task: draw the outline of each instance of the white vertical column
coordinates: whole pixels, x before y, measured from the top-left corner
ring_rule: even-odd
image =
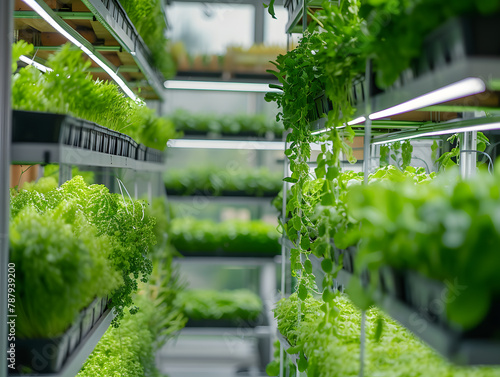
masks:
[[[463,178],[468,178],[473,177],[476,173],[476,164],[477,152],[471,152],[477,150],[477,134],[476,130],[471,132],[463,132],[462,137],[460,148],[460,173]]]

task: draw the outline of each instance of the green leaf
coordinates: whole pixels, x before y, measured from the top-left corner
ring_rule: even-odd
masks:
[[[286,352],[291,355],[293,355],[299,353],[302,349],[302,345],[295,345],[297,346],[292,346],[287,349]]]
[[[307,369],[308,365],[308,363],[302,350],[300,353],[300,357],[297,363],[297,365],[299,372],[303,372]]]
[[[312,263],[308,258],[304,263],[304,269],[308,274],[312,273],[313,265],[312,267]]]
[[[279,376],[280,370],[280,365],[279,361],[273,360],[266,366],[266,373],[267,375],[272,377]]]
[[[461,326],[465,329],[472,329],[482,321],[489,311],[491,299],[490,293],[488,289],[484,288],[470,286],[452,293],[456,293],[454,299],[450,299],[447,305],[447,316],[449,320]]]
[[[300,242],[302,250],[308,250],[310,247],[310,241],[309,236],[306,235],[301,238],[301,242]]]
[[[326,175],[326,179],[330,180],[331,181],[337,177],[338,177],[339,173],[339,169],[336,167],[329,167]]]
[[[263,4],[264,8],[266,8],[268,9],[268,13],[272,16],[273,19],[277,19],[276,14],[275,16],[274,4],[275,0],[270,0],[270,3],[268,5],[264,3]]]
[[[302,300],[305,301],[308,295],[308,291],[307,288],[304,283],[305,282],[301,282],[299,285],[298,293],[298,297]]]
[[[324,258],[321,262],[321,266],[322,270],[326,273],[330,273],[331,272],[333,268],[333,264],[332,260],[328,258]]]
[[[383,331],[384,321],[382,317],[380,316],[378,316],[376,322],[376,326],[375,330],[374,337],[375,342],[379,342]]]
[[[283,181],[291,183],[296,183],[299,181],[295,178],[289,177],[285,177],[283,180]]]

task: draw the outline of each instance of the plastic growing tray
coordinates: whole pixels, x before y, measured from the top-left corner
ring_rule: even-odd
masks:
[[[161,151],[140,145],[129,136],[94,123],[67,115],[50,113],[13,110],[12,140],[14,148],[17,144],[27,144],[52,145],[70,147],[76,149],[101,153],[112,156],[126,157],[135,160],[157,163],[163,163],[163,155]],[[57,162],[51,154],[51,150],[48,148],[44,154],[42,163],[48,163]]]

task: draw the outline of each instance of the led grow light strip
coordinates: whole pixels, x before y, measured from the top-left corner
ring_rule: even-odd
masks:
[[[366,118],[362,116],[363,117],[359,117],[351,121],[347,122],[347,125],[355,125],[360,123],[364,123],[366,120]],[[328,129],[326,128],[321,130],[320,130],[310,133],[313,135],[315,135],[327,132],[328,131],[332,129]],[[346,127],[345,123],[343,126],[336,127],[338,128],[336,129],[341,129]]]
[[[262,141],[249,141],[227,140],[206,140],[184,139],[174,139],[167,142],[167,147],[174,148],[189,148],[212,149],[229,149],[252,150],[269,150],[284,151],[284,142]]]
[[[393,139],[380,141],[374,141],[371,145],[376,145],[389,143],[411,139],[418,138],[435,136],[458,133],[477,131],[485,131],[499,129],[500,127],[500,122],[495,122],[493,123],[483,124],[479,125],[469,126],[454,128],[439,130],[434,131],[424,132],[420,134],[415,134]]]
[[[56,30],[65,37],[72,43],[78,47],[106,72],[120,87],[128,97],[135,101],[137,98],[133,92],[117,74],[103,61],[96,56],[92,51],[79,41],[61,26],[36,0],[22,0],[28,5]]]
[[[43,72],[45,72],[49,71],[49,72],[53,71],[52,69],[44,65],[39,63],[28,57],[23,55],[22,54],[19,58],[21,61],[29,65],[32,65],[39,70]]]
[[[373,120],[384,118],[403,113],[420,109],[426,107],[471,95],[483,92],[486,90],[486,86],[483,80],[478,78],[470,77],[428,93],[387,109],[373,113],[368,117]]]
[[[189,90],[197,90],[220,91],[250,92],[280,92],[280,89],[269,88],[268,84],[263,83],[225,82],[197,81],[175,80],[168,80],[164,82],[164,86],[166,89]]]

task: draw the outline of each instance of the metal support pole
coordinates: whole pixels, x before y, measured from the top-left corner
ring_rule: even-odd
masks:
[[[71,180],[72,176],[72,166],[68,164],[60,164],[59,167],[59,187],[67,181]]]
[[[307,29],[307,0],[302,0],[303,9],[302,22],[302,26],[303,34]]]
[[[462,139],[460,145],[460,150],[465,152],[460,152],[460,173],[463,178],[469,178],[473,177],[476,173],[476,160],[477,156],[476,152],[470,152],[477,150],[477,131],[473,131],[471,132],[464,132],[462,135]]]
[[[259,3],[255,5],[255,12],[254,35],[254,43],[256,44],[260,44],[264,43],[264,28],[265,14],[266,12],[264,7]]]
[[[360,345],[360,366],[359,377],[363,377],[364,373],[364,366],[366,335],[366,311],[362,309],[361,316],[361,324]]]
[[[7,0],[0,2],[0,32],[4,37],[0,39],[0,50],[2,53],[0,59],[0,356],[0,377],[6,377],[8,373],[8,358],[7,354],[8,346],[8,332],[7,323],[8,319],[7,312],[7,304],[8,300],[7,290],[9,254],[9,210],[10,153],[12,118],[11,105],[11,45],[13,42],[13,1]]]

